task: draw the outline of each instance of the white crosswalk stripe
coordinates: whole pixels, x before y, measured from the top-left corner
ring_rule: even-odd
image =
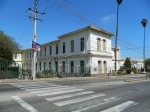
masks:
[[[64,95],[55,97],[48,98],[44,98],[48,101],[51,101],[58,100],[66,98],[68,98],[76,96],[84,95],[94,93],[93,91],[86,91],[84,92],[76,93]]]
[[[98,106],[106,104],[112,102],[116,101],[121,99],[122,98],[111,97],[109,98],[101,100],[102,99],[100,99],[88,102],[84,104],[71,107],[72,112],[79,112],[87,110]]]
[[[99,106],[104,105],[108,105],[106,104],[116,102],[122,98],[112,97],[108,97],[104,94],[100,93],[97,94],[93,91],[87,91],[81,88],[67,86],[59,85],[52,83],[47,83],[44,82],[40,83],[12,83],[10,84],[25,91],[41,97],[44,97],[45,100],[49,102],[54,102],[52,103],[59,107],[63,107],[67,108],[70,112],[80,112],[88,110],[94,108],[99,108]],[[139,103],[137,103],[133,101],[128,101],[119,104],[113,107],[110,107],[107,109],[100,112],[121,112],[129,108],[138,104]],[[25,102],[22,106],[28,107],[27,108],[27,110],[32,110],[36,111],[31,106],[26,103]],[[70,105],[69,106],[69,107],[66,106]]]
[[[70,87],[68,86],[62,86],[54,85],[56,86],[52,85],[45,86],[47,85],[43,86],[36,86],[24,87],[19,88],[21,87],[18,88],[23,89],[35,89],[46,88],[50,87],[54,88],[61,87]]]
[[[76,103],[88,100],[99,97],[104,96],[106,95],[104,94],[95,94],[97,95],[93,95],[85,97],[74,99],[60,102],[54,103],[55,105],[60,106],[69,105],[73,103]]]
[[[127,102],[120,104],[116,106],[110,108],[103,111],[100,112],[121,112],[125,110],[126,109],[138,104],[139,103],[137,103],[133,101],[127,101]]]
[[[75,87],[70,87],[66,88],[54,88],[53,90],[53,88],[45,90],[41,90],[33,91],[29,91],[32,93],[42,94],[47,93],[57,92],[67,90],[72,90],[77,88]]]
[[[69,88],[68,86],[59,86],[59,87],[47,87],[47,88],[26,89],[25,91],[40,91],[40,90],[48,90],[48,89],[60,89],[60,88]],[[72,87],[72,88],[75,88],[75,87]],[[70,87],[71,88],[71,87]]]
[[[54,92],[56,91],[49,93],[45,93],[37,96],[45,96],[54,95],[66,93],[75,92],[79,91],[83,91],[85,89],[69,89],[71,90],[66,90],[58,91]]]
[[[38,112],[38,111],[26,102],[17,96],[15,96],[11,97],[15,100],[27,110],[30,112]]]

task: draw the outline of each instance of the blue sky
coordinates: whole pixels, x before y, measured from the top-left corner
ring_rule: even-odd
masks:
[[[45,15],[39,16],[37,17],[43,19],[43,22],[37,21],[37,42],[41,44],[52,41],[57,39],[57,36],[73,31],[86,26],[91,25],[96,26],[105,30],[107,30],[115,34],[116,28],[116,12],[117,4],[116,0],[39,0],[38,7],[39,12],[45,12]],[[144,29],[141,23],[141,19],[145,18],[149,20],[146,27],[146,39],[145,44],[146,48],[146,58],[150,58],[150,22],[149,24],[150,18],[150,0],[124,0],[120,6],[119,13],[119,23],[118,42],[118,46],[120,46],[121,52],[121,57],[130,57],[138,59],[143,59],[143,39]],[[16,41],[22,45],[24,49],[31,47],[31,42],[33,39],[33,20],[27,17],[33,15],[29,12],[26,12],[28,8],[33,8],[34,0],[0,0],[0,29],[10,36],[14,37]],[[112,39],[112,45],[114,45],[115,35]]]

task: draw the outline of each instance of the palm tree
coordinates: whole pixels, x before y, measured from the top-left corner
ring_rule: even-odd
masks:
[[[122,0],[117,0],[118,5],[120,5],[122,2]]]
[[[117,65],[116,61],[117,59],[117,47],[118,33],[118,18],[119,10],[119,6],[122,2],[124,0],[117,0],[118,5],[117,6],[117,19],[116,32],[115,45],[115,71],[116,73]]]
[[[141,24],[143,25],[144,29],[144,38],[143,51],[143,61],[144,71],[142,72],[146,73],[145,70],[145,28],[148,21],[148,20],[144,18],[143,20],[142,18]]]

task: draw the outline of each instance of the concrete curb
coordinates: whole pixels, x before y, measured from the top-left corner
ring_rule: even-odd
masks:
[[[87,80],[94,79],[98,79],[101,77],[74,77],[70,78],[49,78],[35,79],[34,81],[29,79],[24,80],[20,79],[13,79],[7,80],[9,79],[0,80],[0,84],[9,83],[23,82],[34,82],[47,81],[64,81],[77,80]]]
[[[127,79],[123,81],[126,82],[138,82],[145,81],[149,81],[149,79]]]

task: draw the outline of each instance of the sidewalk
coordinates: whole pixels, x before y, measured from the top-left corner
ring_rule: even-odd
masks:
[[[120,79],[124,79],[125,82],[131,82],[144,81],[149,80],[149,78],[146,78],[146,74],[130,74],[128,75],[114,76],[111,77],[113,78]]]
[[[4,79],[0,80],[0,84],[4,83],[8,83],[23,82],[32,82],[47,81],[63,81],[78,80],[86,80],[90,79],[88,80],[93,79],[106,78],[119,79],[123,79],[128,82],[132,81],[145,80],[146,80],[146,75],[144,74],[131,74],[127,75],[114,76],[106,77],[108,76],[104,77],[73,77],[59,78],[58,77],[52,78],[42,78],[33,80],[29,79]]]
[[[35,80],[27,79],[4,79],[0,80],[0,84],[3,83],[9,83],[22,82],[33,82],[46,81],[64,81],[77,80],[82,80],[93,79],[97,79],[100,77],[74,77],[60,78],[57,77],[53,78],[39,78],[41,79],[36,78]]]

